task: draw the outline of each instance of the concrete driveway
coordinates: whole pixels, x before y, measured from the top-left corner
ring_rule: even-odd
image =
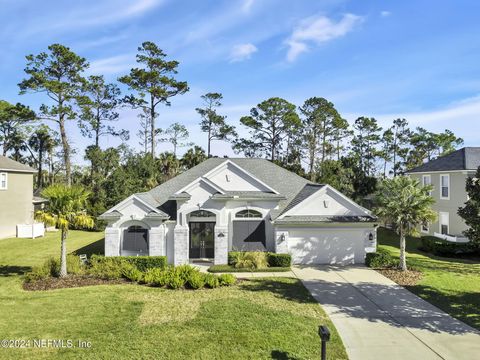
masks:
[[[350,359],[386,359],[390,360],[399,359],[480,359],[480,333],[469,326],[455,319],[373,270],[365,267],[339,267],[323,266],[321,267],[294,267],[294,272],[325,310],[335,325],[343,341]]]

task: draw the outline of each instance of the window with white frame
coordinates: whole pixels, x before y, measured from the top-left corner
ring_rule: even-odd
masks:
[[[6,173],[0,173],[0,190],[6,190],[8,186],[8,174]]]
[[[447,212],[440,212],[439,215],[439,221],[440,233],[445,235],[449,234],[449,213]]]
[[[431,175],[423,175],[422,178],[422,182],[423,186],[427,186],[431,185]],[[430,191],[429,193],[431,196],[432,192],[432,191]]]
[[[443,199],[449,199],[450,191],[450,176],[447,174],[443,174],[441,175],[440,176],[440,188],[441,186],[440,193],[440,198]]]

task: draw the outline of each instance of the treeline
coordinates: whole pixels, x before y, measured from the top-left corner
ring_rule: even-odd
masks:
[[[247,157],[264,157],[313,181],[328,183],[360,202],[376,190],[377,178],[398,175],[431,159],[449,153],[464,142],[447,129],[441,133],[432,133],[423,128],[410,129],[406,119],[395,119],[388,128],[382,128],[374,117],[360,117],[350,124],[341,115],[332,103],[322,97],[311,97],[298,107],[284,99],[273,97],[258,104],[239,120],[247,135],[243,137],[221,112],[223,94],[213,92],[203,95],[196,110],[199,116],[199,126],[208,141],[206,151],[189,140],[189,132],[183,124],[176,122],[167,127],[157,127],[162,106],[170,106],[173,98],[189,91],[188,83],[177,79],[178,62],[167,58],[166,54],[153,42],[144,42],[138,49],[136,59],[137,65],[114,83],[108,83],[102,74],[85,76],[89,62],[61,44],[51,44],[46,52],[26,56],[25,79],[19,84],[20,94],[37,93],[45,99],[37,112],[22,104],[12,104],[0,100],[0,142],[2,154],[39,169],[35,182],[36,189],[58,182],[82,184],[92,191],[89,210],[94,216],[99,214],[134,192],[145,191],[196,165],[212,155],[212,144],[218,140],[230,142],[234,151]],[[142,150],[137,151],[126,143],[133,136],[127,130],[116,127],[122,106],[138,110],[138,131],[135,135]],[[77,150],[72,145],[72,140],[81,136],[91,139],[91,145],[87,146],[83,155],[89,166],[72,165],[71,158]],[[107,136],[119,137],[123,144],[117,148],[102,148],[102,138]],[[172,151],[157,153],[158,142],[171,143]],[[67,134],[66,123],[76,121],[79,129],[75,134]],[[178,156],[178,149],[188,147],[182,158]],[[47,125],[56,124],[54,128]]]

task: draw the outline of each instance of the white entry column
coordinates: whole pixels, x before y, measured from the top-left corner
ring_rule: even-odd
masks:
[[[174,249],[174,264],[175,266],[189,263],[189,228],[186,226],[182,226],[176,225],[174,231],[174,239],[173,243]]]

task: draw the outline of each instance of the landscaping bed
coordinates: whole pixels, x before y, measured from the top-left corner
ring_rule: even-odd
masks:
[[[23,289],[31,291],[45,290],[49,290],[65,288],[72,288],[96,285],[100,285],[123,284],[129,282],[125,279],[101,279],[90,276],[84,276],[72,275],[62,278],[52,277],[31,282],[27,282],[23,283]]]
[[[166,257],[162,256],[140,257],[107,257],[96,255],[92,256],[89,261],[83,263],[78,256],[70,253],[67,257],[67,271],[71,276],[60,277],[60,261],[54,257],[50,257],[41,266],[36,266],[24,275],[24,289],[33,290],[44,290],[56,288],[84,286],[111,283],[116,283],[127,280],[133,283],[144,284],[154,287],[163,287],[176,290],[184,288],[195,290],[206,288],[213,289],[220,286],[230,286],[236,283],[236,277],[230,274],[223,274],[219,275],[202,273],[196,268],[189,265],[173,266],[167,265]]]
[[[417,284],[422,278],[422,273],[419,271],[411,270],[403,271],[396,269],[377,269],[375,270],[398,284],[402,286],[412,286]]]
[[[255,272],[259,273],[264,272],[286,272],[291,271],[291,267],[278,267],[256,268],[237,268],[232,265],[213,265],[208,268],[208,272],[215,273],[225,273],[232,272],[230,273],[247,272]]]

